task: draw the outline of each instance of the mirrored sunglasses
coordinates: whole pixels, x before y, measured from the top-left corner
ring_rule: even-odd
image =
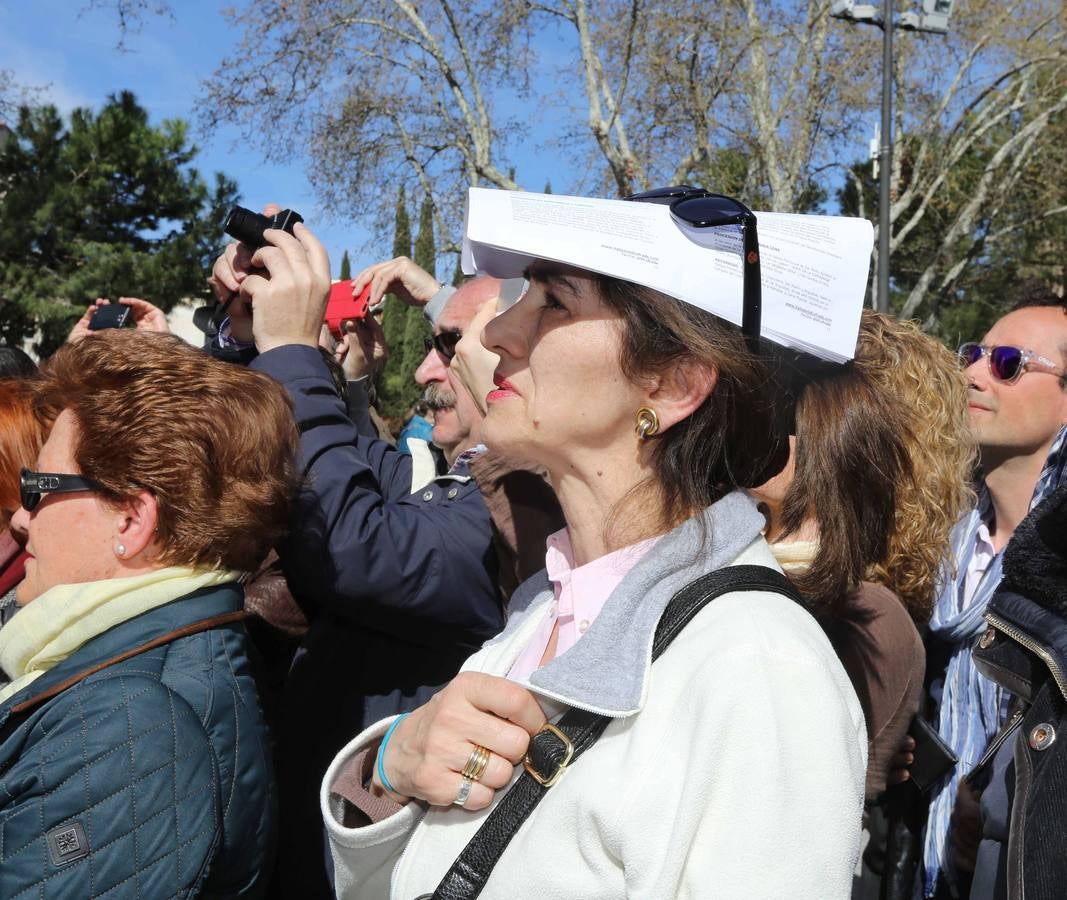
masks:
[[[1007,345],[988,346],[968,341],[960,346],[958,352],[964,367],[970,367],[984,356],[988,358],[989,369],[994,378],[1004,383],[1013,384],[1027,371],[1033,361],[1047,367],[1039,370],[1064,377],[1067,373],[1053,361],[1030,350]]]

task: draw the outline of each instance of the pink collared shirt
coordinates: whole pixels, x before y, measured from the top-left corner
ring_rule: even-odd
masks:
[[[560,656],[574,645],[587,630],[600,612],[611,593],[633,566],[646,555],[660,537],[653,537],[615,551],[576,568],[568,530],[565,528],[547,537],[546,572],[553,584],[555,597],[548,614],[507,675],[510,680],[524,681],[539,668],[556,623],[559,627],[555,656]]]

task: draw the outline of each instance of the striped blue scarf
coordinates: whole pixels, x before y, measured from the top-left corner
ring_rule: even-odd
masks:
[[[985,629],[984,616],[988,602],[1000,581],[1002,573],[1002,552],[997,553],[980,579],[970,603],[963,608],[965,580],[982,524],[992,521],[992,501],[985,483],[980,482],[977,507],[960,519],[951,535],[951,554],[957,568],[954,578],[947,578],[938,597],[929,626],[933,635],[954,646],[945,674],[940,706],[939,733],[959,757],[959,763],[934,791],[930,806],[924,849],[925,878],[923,888],[923,897],[933,897],[941,874],[954,881],[948,858],[948,830],[960,779],[974,768],[1003,721],[1008,699],[998,686],[979,674],[973,664],[971,650],[974,639]],[[1059,484],[1067,467],[1067,430],[1066,426],[1058,433],[1034,490],[1029,509],[1033,509]]]

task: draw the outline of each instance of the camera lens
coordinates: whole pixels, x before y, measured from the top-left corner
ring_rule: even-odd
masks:
[[[258,248],[264,245],[263,233],[267,227],[271,227],[271,219],[239,206],[235,206],[231,210],[223,226],[225,233],[252,248]]]

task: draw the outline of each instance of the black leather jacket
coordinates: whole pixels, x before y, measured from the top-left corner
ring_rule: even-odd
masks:
[[[1062,485],[1026,518],[1016,531],[1004,557],[1004,577],[988,608],[989,627],[977,641],[973,659],[983,673],[1017,697],[1017,709],[988,751],[980,767],[987,770],[990,786],[983,795],[983,837],[970,900],[1063,898],[1067,893],[1067,486]]]

